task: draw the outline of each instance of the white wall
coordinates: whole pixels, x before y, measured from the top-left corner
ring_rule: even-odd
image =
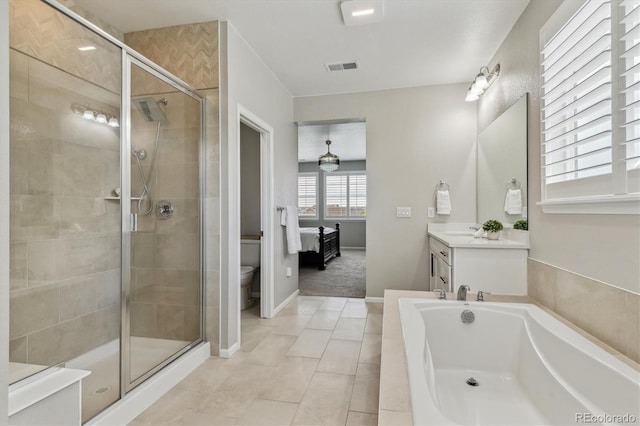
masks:
[[[233,27],[229,22],[220,22],[221,141],[221,187],[222,220],[221,241],[222,252],[221,291],[221,349],[229,348],[239,339],[238,312],[240,250],[239,173],[239,139],[238,106],[242,106],[274,128],[274,201],[276,205],[295,205],[297,189],[297,129],[293,122],[293,104],[291,95]],[[274,214],[275,238],[275,263],[274,267],[275,283],[274,299],[276,306],[298,289],[297,265],[299,256],[286,254],[284,231],[279,224],[279,215]],[[286,277],[286,267],[291,267],[294,273],[290,278]],[[237,268],[228,269],[227,264],[237,265]]]
[[[476,212],[476,105],[464,101],[468,84],[455,84],[337,95],[295,98],[294,103],[295,121],[315,121],[362,117],[367,121],[367,175],[368,179],[367,254],[367,297],[382,297],[385,289],[427,290],[429,269],[426,230],[428,221],[439,222],[475,222]],[[453,207],[452,215],[427,219],[427,207],[434,205],[435,187],[441,178],[450,184]],[[396,218],[396,206],[412,207],[412,217],[408,219]]]
[[[0,1],[0,148],[0,200],[4,201],[0,205],[0,424],[8,424],[8,414],[7,410],[8,400],[9,335],[9,202],[9,120],[9,1]]]
[[[530,258],[640,294],[639,264],[640,254],[640,218],[636,215],[596,215],[544,214],[537,204],[541,199],[540,117],[539,54],[539,30],[560,4],[561,0],[531,1],[489,64],[490,69],[498,62],[501,66],[501,75],[478,103],[478,131],[482,130],[526,92],[530,92],[528,116],[528,184],[529,225],[531,241]]]

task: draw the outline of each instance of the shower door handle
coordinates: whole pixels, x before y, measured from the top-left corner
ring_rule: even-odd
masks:
[[[137,232],[138,224],[138,215],[136,214],[131,214],[131,232]]]

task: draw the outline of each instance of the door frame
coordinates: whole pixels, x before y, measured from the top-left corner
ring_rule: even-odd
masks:
[[[262,237],[260,241],[260,315],[264,318],[272,318],[274,314],[274,242],[274,213],[275,209],[273,193],[274,189],[274,148],[273,144],[274,136],[274,131],[273,127],[245,107],[238,105],[237,110],[237,146],[240,147],[240,123],[244,124],[256,131],[260,134],[260,208]],[[240,298],[238,298],[238,340],[241,341],[240,318]],[[239,269],[241,264],[228,266]],[[238,206],[237,216],[239,221],[240,211],[240,206]],[[240,171],[239,158],[238,154],[238,171]],[[240,241],[240,235],[236,240]],[[240,264],[240,256],[237,260]]]

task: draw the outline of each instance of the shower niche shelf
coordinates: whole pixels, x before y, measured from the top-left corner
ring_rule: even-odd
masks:
[[[119,197],[112,196],[110,197],[104,197],[104,200],[119,201],[122,199]],[[140,200],[140,197],[131,197],[130,200],[132,201],[136,201]]]

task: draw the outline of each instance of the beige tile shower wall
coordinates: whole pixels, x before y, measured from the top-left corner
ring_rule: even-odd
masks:
[[[587,332],[636,362],[640,363],[640,296],[636,294],[538,261],[529,258],[528,265],[528,296],[538,301]]]
[[[119,96],[17,51],[11,49],[10,124],[10,194],[10,273],[11,289],[10,312],[10,359],[14,362],[51,365],[66,361],[118,337],[120,325],[120,216],[118,203],[104,199],[119,183],[119,130],[88,121],[71,112],[71,103],[88,103],[97,108],[114,114],[118,114]]]
[[[120,54],[114,54],[113,45],[55,10],[40,0],[10,0],[10,43],[12,48],[64,70],[73,75],[116,93],[120,93]],[[92,45],[97,49],[87,52],[80,52],[77,47]]]
[[[199,103],[180,92],[169,93],[165,91],[160,94],[143,94],[157,100],[165,98],[168,104],[163,108],[167,119],[160,123],[157,151],[155,145],[157,122],[147,122],[134,110],[132,114],[132,147],[137,150],[142,149],[147,150],[147,158],[141,162],[147,176],[153,205],[157,205],[160,200],[167,200],[173,205],[174,215],[168,220],[158,220],[154,209],[148,214],[144,214],[148,206],[146,202],[141,205],[142,212],[138,211],[136,202],[132,203],[132,212],[138,212],[138,232],[132,234],[132,283],[131,336],[191,341],[199,337],[200,278],[199,237],[200,232],[199,173]],[[143,189],[137,163],[134,159],[131,170],[132,182],[132,196],[139,196]],[[151,170],[150,164],[155,161],[156,171]],[[147,74],[146,79],[155,79]],[[142,75],[137,72],[132,75]]]
[[[205,273],[205,339],[211,343],[212,354],[217,356],[219,345],[219,304],[220,282],[220,176],[219,153],[218,28],[218,22],[203,23],[156,29],[125,34],[125,42],[137,51],[149,58],[197,89],[206,99],[205,167],[206,171],[205,193],[203,199],[206,213],[204,234],[205,244],[205,262],[203,266]],[[151,93],[157,88],[138,80],[133,82],[134,87],[139,87],[139,91]],[[145,314],[151,319],[152,313]]]
[[[201,23],[175,26],[128,33],[124,35],[126,44],[142,54],[195,88],[200,89],[218,88],[218,22],[213,22]],[[145,88],[146,94],[155,92],[153,85]]]

